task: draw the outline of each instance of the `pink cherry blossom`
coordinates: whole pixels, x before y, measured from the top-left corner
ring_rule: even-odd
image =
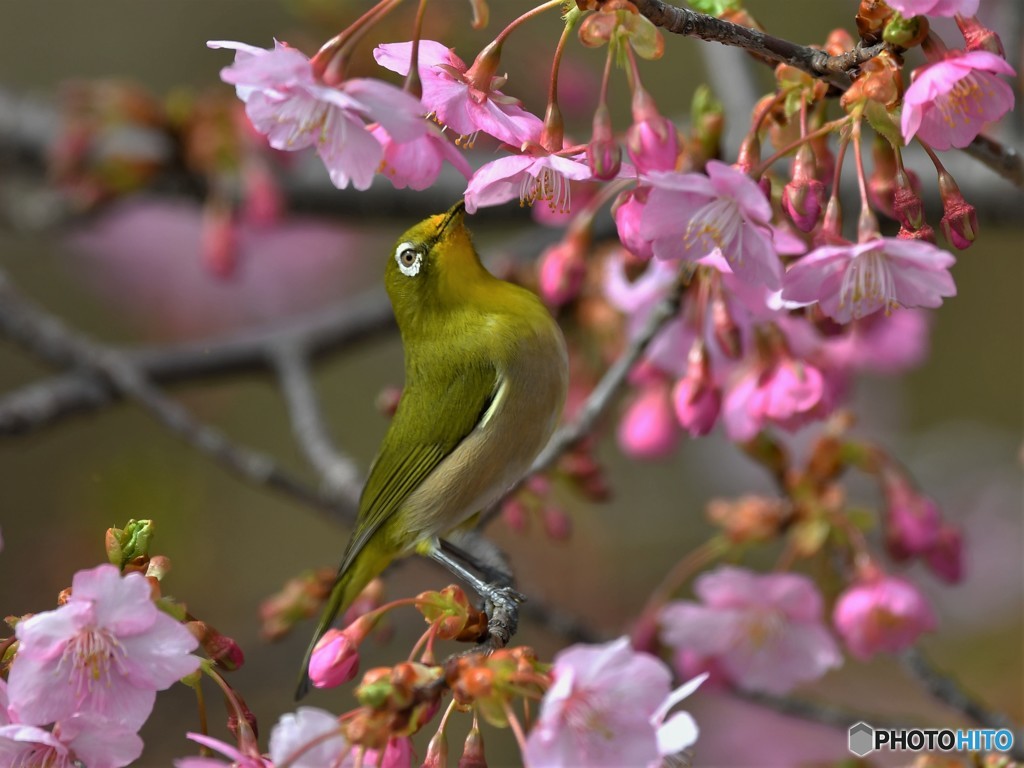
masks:
[[[941,524],[941,516],[938,506],[933,500],[922,494],[901,473],[887,471],[884,475],[884,489],[886,500],[885,534],[887,550],[894,559],[903,560],[925,553],[936,544]]]
[[[143,753],[143,741],[132,729],[119,722],[114,722],[92,715],[80,714],[59,723],[50,731],[33,725],[11,724],[0,726],[0,765],[21,767],[72,768],[80,764],[93,768],[120,768],[133,762]]]
[[[930,314],[924,310],[912,310],[902,309],[888,314],[877,312],[850,323],[847,333],[828,340],[824,347],[824,354],[832,365],[845,370],[860,370],[888,374],[901,373],[919,366],[926,358],[929,344]]]
[[[671,711],[705,682],[709,675],[705,673],[694,677],[670,693],[651,717],[651,725],[655,728],[660,758],[648,764],[648,768],[658,768],[671,762],[662,759],[676,755],[696,743],[699,733],[699,729],[694,719],[688,712],[678,711],[670,715]]]
[[[589,246],[589,238],[570,235],[563,240],[545,248],[540,257],[538,269],[538,286],[541,296],[549,306],[558,307],[574,299],[579,293],[587,273],[586,252]]]
[[[395,141],[406,142],[422,137],[426,129],[423,106],[418,100],[394,86],[379,80],[360,78],[344,80],[336,87],[327,86],[315,77],[309,58],[297,50],[278,42],[270,50],[230,41],[209,41],[208,47],[236,50],[235,62],[221,71],[221,80],[235,85],[238,96],[245,104],[250,121],[275,149],[291,151],[315,146],[336,187],[345,188],[350,184],[363,191],[370,186],[383,157],[383,148],[366,127],[366,122],[378,122]]]
[[[651,314],[666,295],[677,278],[678,268],[677,264],[656,260],[651,261],[641,276],[631,282],[627,278],[625,270],[626,253],[619,251],[605,259],[604,291],[609,303],[626,316],[628,338],[634,339],[641,333]],[[686,355],[694,340],[694,331],[680,316],[668,322],[648,346],[645,358],[666,374],[674,376],[682,375],[686,369]]]
[[[643,766],[660,759],[658,717],[665,718],[661,707],[669,697],[671,674],[667,666],[653,656],[632,650],[626,637],[603,645],[574,645],[556,654],[553,670],[554,683],[544,696],[538,720],[528,735],[524,758],[527,768],[546,768]],[[675,746],[674,732],[666,730],[665,740]]]
[[[791,432],[816,419],[824,418],[831,410],[833,398],[825,377],[820,369],[806,361],[788,356],[784,356],[766,368],[758,364],[748,367],[736,376],[726,392],[723,405],[723,421],[730,439],[741,441],[753,439],[763,426],[771,422]]]
[[[749,690],[782,694],[803,682],[816,679],[843,662],[836,643],[822,622],[823,601],[813,582],[802,575],[787,573],[760,575],[740,568],[727,566],[699,576],[694,589],[701,602],[677,601],[666,606],[661,613],[662,636],[665,643],[677,651],[687,649],[700,656],[713,658],[717,665],[737,686]]]
[[[524,143],[538,141],[543,127],[541,119],[521,108],[519,101],[504,94],[498,90],[504,78],[484,77],[487,82],[477,82],[476,74],[450,49],[439,42],[421,39],[418,56],[418,64],[422,89],[422,100],[427,109],[442,125],[467,138],[466,143],[471,146],[477,133],[482,132],[518,148]],[[373,52],[378,64],[403,76],[408,74],[411,60],[412,42],[381,44]]]
[[[466,211],[473,214],[478,208],[499,205],[518,198],[521,205],[532,205],[539,200],[555,211],[569,211],[571,202],[569,180],[582,180],[591,178],[591,171],[582,156],[571,158],[549,153],[537,146],[529,153],[502,157],[484,165],[473,174],[465,193]]]
[[[770,226],[772,215],[771,206],[758,184],[740,170],[719,161],[709,161],[705,174],[667,172],[651,173],[644,178],[653,187],[641,216],[640,237],[652,241],[653,255],[663,259],[696,261],[716,251],[720,251],[734,273],[745,282],[777,289],[781,286],[782,265],[774,248]]]
[[[795,263],[785,274],[782,299],[800,302],[818,302],[822,310],[837,322],[846,323],[884,309],[888,311],[900,307],[936,307],[941,305],[943,297],[956,296],[956,288],[949,270],[955,261],[954,257],[931,243],[893,238],[877,238],[862,243],[819,247]]]
[[[200,660],[189,652],[197,647],[197,639],[181,624],[157,608],[151,597],[149,582],[139,573],[122,574],[112,565],[106,564],[74,574],[69,602],[54,610],[38,614],[19,622],[15,630],[20,646],[9,675],[9,697],[21,723],[40,725],[66,719],[77,713],[90,713],[118,721],[137,731],[152,711],[156,693],[196,670]]]
[[[431,123],[423,135],[406,142],[395,142],[381,125],[374,126],[370,131],[384,149],[381,172],[396,188],[403,189],[407,187],[419,191],[426,189],[434,184],[441,172],[445,160],[468,180],[472,174],[472,169],[461,152]]]
[[[906,17],[921,15],[949,17],[957,15],[972,16],[977,13],[980,0],[890,0],[888,5]]]
[[[925,597],[911,582],[895,576],[879,575],[851,586],[840,595],[834,610],[833,621],[851,653],[859,659],[865,660],[880,652],[898,652],[912,646],[922,633],[934,630],[936,626],[935,616]]]
[[[272,762],[260,755],[252,755],[246,754],[233,745],[204,734],[189,732],[186,737],[207,748],[220,753],[232,761],[227,764],[220,759],[209,757],[189,757],[176,759],[174,763],[175,768],[224,768],[229,765],[233,768],[272,768]]]
[[[915,71],[912,81],[904,96],[901,127],[904,140],[908,143],[916,136],[936,149],[965,148],[980,134],[987,124],[996,121],[1014,107],[1014,90],[996,75],[1015,76],[1015,71],[1002,57],[988,51],[978,50],[969,52],[952,52],[940,61],[926,65]]]
[[[321,768],[335,764],[350,751],[350,746],[343,736],[338,718],[326,711],[311,707],[299,707],[296,712],[282,715],[271,732],[269,750],[272,761],[276,764],[291,760],[289,764],[293,768]],[[303,751],[304,746],[315,740],[319,742],[316,746]],[[329,732],[337,735],[320,741]]]
[[[632,403],[628,406],[619,425],[618,434],[619,445],[627,455],[641,459],[655,459],[667,457],[677,448],[682,434],[674,412],[669,381],[659,380],[641,387]]]

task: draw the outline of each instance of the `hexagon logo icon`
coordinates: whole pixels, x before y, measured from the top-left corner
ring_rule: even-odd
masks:
[[[860,757],[864,757],[873,751],[873,727],[864,722],[858,722],[850,727],[848,733],[848,747],[850,752]]]

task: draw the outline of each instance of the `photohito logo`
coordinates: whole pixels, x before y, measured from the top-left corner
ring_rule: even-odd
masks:
[[[909,729],[905,730],[877,729],[863,721],[850,726],[848,733],[848,747],[850,752],[861,758],[874,751],[885,748],[898,751],[994,751],[1007,752],[1012,748],[1014,741],[1013,733],[1007,729],[976,729],[964,730],[942,729]]]

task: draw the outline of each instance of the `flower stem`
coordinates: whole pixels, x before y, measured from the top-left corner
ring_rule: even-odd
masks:
[[[825,124],[811,132],[807,133],[780,149],[757,167],[752,175],[755,179],[760,178],[770,166],[802,145],[840,128],[851,120],[850,116],[844,116]]]
[[[511,22],[498,34],[493,43],[500,45],[516,28],[525,22],[547,11],[562,6],[562,0],[550,0],[526,12]]]

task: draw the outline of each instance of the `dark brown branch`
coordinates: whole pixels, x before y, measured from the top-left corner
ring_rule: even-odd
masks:
[[[97,343],[67,328],[57,319],[21,295],[4,274],[0,271],[0,331],[33,354],[47,362],[88,372],[94,381],[103,381],[120,396],[134,401],[161,423],[199,451],[209,456],[233,473],[252,483],[269,488],[345,521],[354,518],[353,502],[344,503],[313,490],[281,468],[269,456],[233,443],[220,431],[195,419],[183,406],[164,395],[132,361],[116,350]]]
[[[655,25],[673,33],[742,48],[758,58],[770,63],[785,63],[844,90],[849,87],[852,75],[861,65],[886,49],[887,44],[881,43],[871,46],[859,46],[838,56],[832,56],[821,50],[801,45],[708,15],[672,5],[661,0],[633,0],[639,11]]]
[[[708,15],[675,6],[662,0],[633,0],[639,11],[655,25],[673,33],[742,48],[760,60],[770,64],[785,63],[833,85],[841,91],[845,91],[861,65],[888,48],[886,43],[864,46],[859,44],[854,48],[834,57],[821,50],[802,45]],[[1024,159],[1016,149],[979,135],[963,151],[1019,188],[1024,187]]]

